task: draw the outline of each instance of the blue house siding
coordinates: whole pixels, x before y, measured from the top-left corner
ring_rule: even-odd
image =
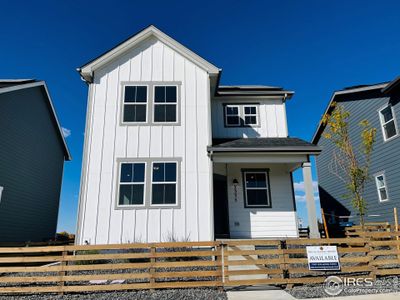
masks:
[[[398,96],[386,97],[375,97],[368,99],[364,93],[364,98],[348,97],[353,99],[348,101],[344,100],[337,103],[343,106],[345,110],[350,112],[350,137],[355,149],[360,149],[361,145],[361,128],[359,124],[362,120],[367,119],[373,127],[377,128],[376,142],[372,154],[370,172],[371,178],[366,187],[364,196],[367,202],[367,209],[366,222],[380,222],[384,221],[393,222],[393,207],[398,207],[400,210],[400,161],[398,158],[400,147],[400,138],[397,137],[389,141],[385,142],[383,138],[379,116],[379,110],[391,102],[395,116],[400,116],[400,105],[396,103],[400,100]],[[351,200],[345,196],[348,193],[342,180],[332,172],[332,164],[335,147],[331,141],[326,139],[322,136],[317,144],[322,148],[322,152],[317,158],[317,168],[321,201],[321,205],[324,209],[325,213],[343,216],[353,216],[347,220],[357,223],[359,218],[351,203]],[[387,189],[389,196],[389,201],[385,202],[380,202],[376,187],[374,175],[379,172],[385,172]],[[332,220],[328,215],[327,219],[331,222]]]
[[[64,158],[64,150],[58,129],[52,118],[50,108],[43,87],[39,86],[0,94],[0,186],[4,187],[3,193],[0,204],[0,242],[40,241],[53,238],[56,231]]]

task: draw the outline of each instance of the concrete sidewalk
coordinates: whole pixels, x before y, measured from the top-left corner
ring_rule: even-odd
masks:
[[[246,290],[231,290],[227,291],[228,300],[293,300],[297,299],[285,291],[280,289],[270,289],[266,289]],[[312,300],[396,300],[400,299],[400,293],[387,293],[385,294],[372,294],[366,295],[344,296],[335,297],[317,298],[312,298]],[[307,299],[302,300],[311,300],[311,298]]]

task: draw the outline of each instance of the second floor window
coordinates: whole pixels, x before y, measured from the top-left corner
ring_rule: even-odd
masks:
[[[385,176],[383,173],[378,175],[375,178],[378,195],[380,202],[383,202],[388,200],[388,196],[386,184]]]
[[[380,111],[380,119],[382,128],[383,136],[385,141],[390,139],[396,136],[397,134],[397,128],[393,112],[392,106],[390,105],[389,105],[381,110]]]
[[[258,105],[254,104],[226,104],[224,112],[225,112],[225,127],[238,127],[253,126],[258,125]]]
[[[144,205],[145,176],[145,163],[122,163],[120,169],[119,195],[118,204],[122,206],[125,205]]]
[[[177,122],[177,86],[154,86],[154,122]]]
[[[152,179],[152,190],[151,205],[172,205],[176,204],[177,175],[177,162],[153,162]]]
[[[123,122],[143,123],[147,121],[147,86],[126,86],[125,89],[124,97],[123,118]]]

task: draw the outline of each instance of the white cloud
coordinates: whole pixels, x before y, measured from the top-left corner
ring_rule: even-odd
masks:
[[[295,192],[297,192],[304,193],[305,191],[304,185],[304,181],[300,181],[302,182],[294,182],[294,188]],[[317,181],[313,181],[312,183],[313,185],[314,193],[318,192],[318,183]]]
[[[69,137],[71,134],[71,130],[63,127],[60,129],[62,129],[62,133],[65,138]]]
[[[295,194],[295,198],[296,202],[306,202],[306,200],[305,195],[303,195]],[[319,202],[319,196],[314,194],[315,201],[318,202]]]

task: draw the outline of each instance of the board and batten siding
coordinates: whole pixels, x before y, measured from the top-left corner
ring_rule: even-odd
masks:
[[[391,140],[385,142],[383,138],[379,116],[379,110],[388,104],[390,98],[386,97],[340,102],[344,109],[350,113],[350,136],[354,149],[360,149],[361,141],[361,128],[359,124],[362,120],[367,119],[373,127],[377,128],[376,140],[372,154],[371,159],[370,173],[371,179],[367,182],[364,194],[367,204],[366,222],[393,222],[393,207],[400,208],[400,162],[398,158],[400,146],[400,138],[397,137]],[[331,163],[335,147],[333,143],[322,135],[318,143],[322,150],[321,154],[317,158],[317,168],[319,185],[321,200],[321,205],[327,214],[338,214],[334,207],[333,202],[339,202],[343,207],[353,217],[348,220],[357,223],[359,219],[356,212],[353,207],[350,199],[344,196],[348,193],[343,182],[335,175],[331,171]],[[389,197],[389,201],[383,202],[379,201],[374,175],[383,171],[385,174],[386,184]],[[398,129],[400,129],[398,121],[400,117],[400,104],[394,104],[393,109]]]
[[[238,138],[275,137],[287,137],[288,133],[285,103],[280,99],[262,99],[240,98],[237,97],[233,98],[226,97],[222,98],[214,98],[212,100],[212,124],[213,138]],[[257,126],[245,127],[225,127],[225,119],[224,104],[247,104],[256,104],[258,107],[258,112],[259,123]]]
[[[230,238],[268,238],[291,237],[298,237],[297,222],[297,218],[293,198],[291,178],[290,172],[286,165],[280,164],[227,164],[226,166],[220,164],[215,170],[223,175],[227,174],[228,192],[228,204],[229,216]],[[271,192],[271,208],[245,208],[244,201],[242,169],[269,169],[269,176]],[[235,199],[235,191],[232,183],[235,178],[239,183],[237,187],[237,199]]]
[[[210,109],[209,76],[205,71],[155,38],[151,38],[94,73],[94,83],[89,86],[88,108],[83,167],[81,185],[78,233],[77,243],[82,244],[86,242],[92,244],[166,241],[172,236],[177,239],[204,240],[213,240],[213,235],[211,211],[212,199],[212,165],[206,150],[211,141],[211,130],[208,116]],[[181,158],[180,208],[115,209],[116,202],[118,170],[117,158]],[[122,87],[120,83],[129,81],[170,81],[181,82],[180,117],[180,125],[159,125],[131,126],[121,125]]]

